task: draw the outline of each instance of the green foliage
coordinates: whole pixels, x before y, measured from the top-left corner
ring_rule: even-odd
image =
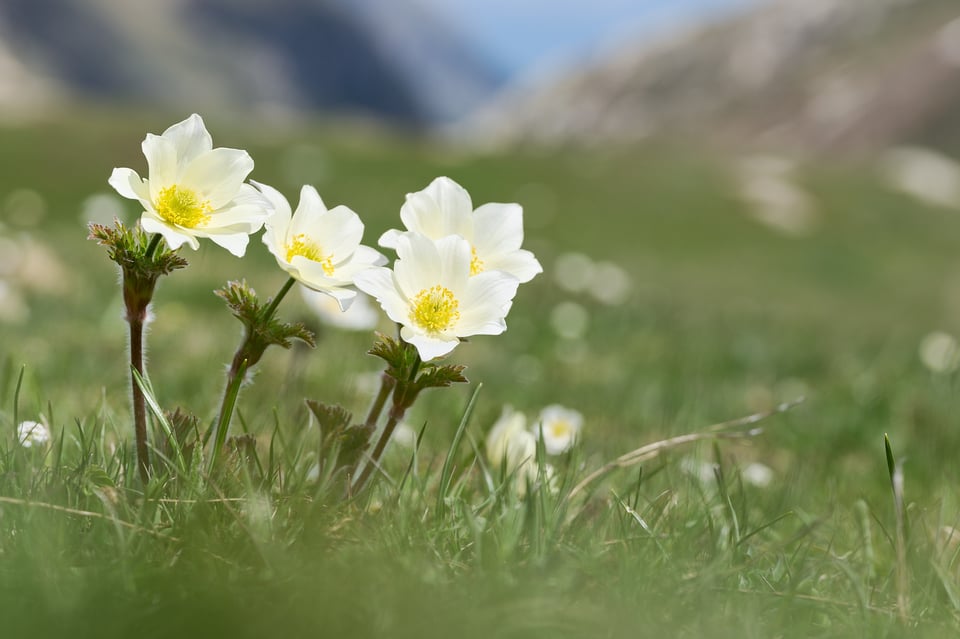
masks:
[[[248,146],[257,159],[257,179],[292,190],[287,151],[294,143],[323,149],[327,171],[316,171],[320,192],[361,212],[372,236],[393,225],[402,197],[445,172],[477,191],[477,201],[518,200],[524,204],[528,240],[547,270],[518,296],[505,335],[460,345],[455,355],[485,387],[466,421],[467,389],[425,394],[404,418],[420,433],[414,450],[390,442],[369,489],[344,502],[342,478],[321,462],[322,438],[301,403],[303,397],[337,397],[348,413],[361,414],[371,395],[360,380],[381,370],[361,353],[370,337],[325,331],[320,350],[273,349],[258,364],[260,379],[241,394],[233,429],[250,433],[225,445],[222,467],[210,474],[167,414],[174,438],[154,437],[161,462],[148,485],[137,480],[130,433],[124,339],[103,339],[119,325],[114,275],[101,254],[77,242],[76,210],[110,165],[140,161],[134,142],[155,124],[86,114],[79,120],[3,131],[10,162],[0,174],[4,239],[28,233],[69,266],[52,292],[9,276],[30,302],[29,321],[0,330],[0,607],[4,636],[264,636],[268,635],[522,637],[649,636],[688,637],[945,637],[959,630],[957,416],[960,405],[955,373],[932,374],[916,357],[919,340],[934,328],[960,333],[955,298],[960,218],[892,192],[870,166],[798,164],[796,182],[811,195],[820,218],[810,236],[785,236],[759,223],[737,195],[731,160],[662,147],[543,153],[532,149],[473,157],[427,145],[314,128]],[[180,406],[207,421],[223,387],[221,363],[229,354],[222,305],[209,294],[239,263],[224,252],[202,249],[190,261],[201,266],[157,292],[150,357],[158,407]],[[554,459],[555,483],[539,472],[530,482],[486,471],[481,442],[504,402],[530,412],[557,401],[587,414],[582,447]],[[630,450],[793,399],[800,393],[811,397],[803,407],[772,419],[759,439],[721,441],[717,452],[695,443],[609,474],[570,500],[577,482]],[[571,250],[616,263],[629,273],[633,287],[622,305],[600,303],[591,289],[569,290],[558,285],[556,259]],[[47,199],[47,215],[37,227],[18,226],[6,197],[21,188],[35,189]],[[242,271],[249,280],[281,285],[273,257],[253,241]],[[590,321],[578,337],[556,335],[554,309],[569,301],[584,307]],[[46,448],[22,448],[13,434],[22,419],[44,420],[53,432]],[[766,489],[748,483],[745,470],[753,460],[767,463],[776,474]],[[167,445],[179,441],[188,473],[181,475]],[[414,360],[400,352],[395,377],[408,379]],[[885,431],[896,445],[898,465],[879,448]],[[283,313],[304,320],[307,310],[291,298]],[[891,499],[892,469],[904,480]],[[91,151],[83,163],[63,148]],[[51,172],[64,177],[55,190],[46,181]],[[129,146],[131,162],[110,155]]]

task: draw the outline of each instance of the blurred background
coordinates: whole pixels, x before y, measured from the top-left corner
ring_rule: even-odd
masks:
[[[86,221],[136,220],[138,209],[111,193],[105,182],[115,165],[146,171],[139,141],[196,111],[203,115],[217,145],[248,148],[258,164],[253,176],[295,198],[301,183],[315,184],[329,204],[347,203],[367,222],[367,244],[395,225],[404,194],[422,189],[437,175],[448,175],[466,186],[476,202],[517,201],[525,207],[528,246],[541,258],[546,272],[521,290],[503,338],[477,339],[456,352],[491,398],[479,419],[493,422],[503,402],[531,410],[562,397],[589,416],[586,437],[612,454],[635,442],[810,394],[818,405],[763,452],[751,452],[785,474],[808,446],[826,463],[871,464],[882,431],[901,435],[921,458],[943,459],[959,445],[953,375],[960,363],[960,153],[960,5],[954,0],[179,0],[2,0],[0,8],[0,344],[10,371],[25,363],[34,389],[57,389],[52,410],[43,390],[35,390],[34,410],[72,416],[105,402],[125,411],[124,338],[114,274],[101,249],[84,240]],[[229,319],[210,290],[242,275],[268,296],[285,278],[257,240],[242,263],[211,246],[186,255],[195,267],[161,284],[151,339],[154,382],[169,405],[180,404],[207,418],[223,381],[209,361],[227,361],[235,343],[222,337]],[[261,364],[306,394],[324,394],[362,408],[370,394],[361,375],[375,371],[377,362],[355,356],[370,344],[369,332],[328,341],[317,358],[276,352]],[[319,327],[324,320],[297,299],[285,311]],[[268,414],[274,398],[246,410]]]

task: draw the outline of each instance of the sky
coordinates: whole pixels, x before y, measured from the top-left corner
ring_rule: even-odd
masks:
[[[590,56],[638,34],[653,34],[689,19],[731,10],[758,0],[420,0],[461,32],[480,53],[509,77],[514,78],[547,67],[561,66]]]

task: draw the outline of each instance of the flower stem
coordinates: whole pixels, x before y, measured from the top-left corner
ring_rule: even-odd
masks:
[[[242,359],[238,364],[235,360],[229,373],[227,387],[225,391],[217,424],[215,438],[208,465],[208,471],[213,469],[220,452],[225,442],[229,426],[239,393],[240,387],[247,369],[248,360]]]
[[[367,462],[358,478],[351,486],[351,492],[355,493],[364,487],[373,471],[377,466],[394,430],[416,398],[417,392],[413,384],[422,362],[418,354],[410,368],[407,380],[403,383],[395,383],[393,395],[393,401],[388,420]],[[386,384],[381,387],[381,395]]]
[[[152,259],[153,256],[162,238],[162,237],[159,233],[155,233],[151,239],[150,243],[147,248],[145,254],[145,258],[148,260]]]
[[[373,432],[382,412],[384,406],[388,398],[396,385],[396,380],[385,372],[381,376],[381,383],[379,391],[370,408],[364,424],[368,431]]]
[[[218,417],[213,446],[208,464],[209,469],[213,468],[225,442],[243,379],[249,367],[256,364],[263,352],[265,345],[258,345],[257,331],[255,326],[247,326],[243,341],[234,355],[228,375],[227,384]],[[273,317],[279,304],[297,280],[291,276],[285,283],[256,320],[260,326],[268,324]]]
[[[290,277],[277,294],[270,302],[263,312],[263,321],[266,322],[270,320],[275,312],[279,304],[295,283],[297,279]]]
[[[134,371],[143,378],[144,374],[143,361],[143,338],[144,316],[127,317],[130,330],[131,379],[137,460],[139,472],[141,479],[145,484],[148,480],[149,462],[149,454],[147,444],[146,413],[145,397],[136,381]]]

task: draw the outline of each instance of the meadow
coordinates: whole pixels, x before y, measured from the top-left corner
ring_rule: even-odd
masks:
[[[385,477],[347,501],[333,478],[316,474],[319,433],[303,399],[337,403],[362,416],[382,363],[367,354],[375,336],[324,327],[294,293],[280,307],[281,318],[303,321],[319,333],[317,348],[270,349],[240,398],[233,431],[252,434],[255,451],[216,477],[161,471],[144,487],[134,470],[126,336],[115,267],[86,233],[90,216],[119,214],[133,224],[139,211],[132,202],[104,197],[113,166],[144,167],[139,145],[146,131],[160,132],[178,116],[94,112],[0,131],[0,260],[7,294],[0,333],[0,618],[4,636],[156,636],[187,635],[596,637],[953,636],[960,628],[960,532],[958,399],[955,351],[931,369],[917,352],[932,331],[960,332],[960,217],[955,209],[925,203],[893,189],[873,158],[804,161],[754,157],[754,171],[789,181],[807,197],[800,225],[759,217],[741,193],[745,159],[661,142],[637,148],[465,150],[449,143],[347,125],[311,124],[281,129],[208,118],[216,144],[248,149],[257,163],[252,177],[295,198],[301,184],[314,184],[328,205],[348,204],[366,223],[365,244],[396,225],[403,197],[441,174],[455,178],[479,202],[519,202],[525,207],[526,246],[539,257],[545,272],[521,288],[502,336],[475,338],[457,348],[449,361],[465,365],[470,384],[428,391],[406,419],[422,437],[417,447],[392,444],[384,459]],[[241,327],[211,291],[240,277],[267,297],[286,279],[256,235],[242,261],[211,245],[181,252],[191,266],[160,281],[148,335],[150,378],[160,404],[213,420]],[[511,482],[486,471],[482,441],[506,404],[532,415],[557,402],[585,415],[581,440],[572,452],[551,461],[557,468],[555,491],[543,481],[519,495]],[[681,447],[609,476],[569,499],[570,488],[595,468],[640,446],[774,408],[802,397],[803,403],[762,421],[760,435]],[[16,426],[26,419],[46,422],[53,434],[48,446],[21,447]],[[884,435],[903,478],[904,515],[897,517]],[[759,464],[771,472],[760,480],[746,470]]]

